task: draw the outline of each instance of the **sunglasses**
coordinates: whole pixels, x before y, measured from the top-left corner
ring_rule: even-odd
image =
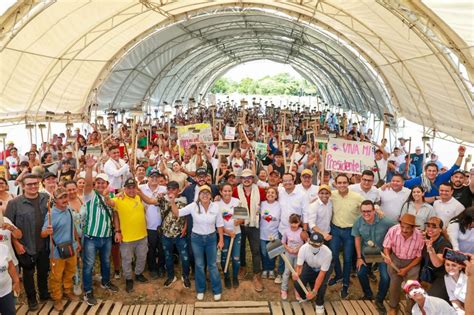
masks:
[[[245,176],[247,177],[242,177],[243,180],[253,180],[253,176]]]

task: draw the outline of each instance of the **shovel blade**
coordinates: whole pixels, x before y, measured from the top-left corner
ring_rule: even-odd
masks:
[[[272,241],[268,243],[267,243],[266,247],[267,251],[268,254],[271,259],[276,257],[283,253],[284,253],[285,249],[283,244],[280,239],[276,239]]]

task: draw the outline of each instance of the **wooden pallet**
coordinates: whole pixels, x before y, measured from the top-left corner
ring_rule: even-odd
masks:
[[[56,314],[75,315],[145,315],[183,315],[226,314],[233,315],[244,314],[258,315],[256,314],[269,315],[316,315],[315,304],[308,302],[303,303],[282,301],[271,302],[261,301],[233,301],[211,302],[198,302],[191,304],[125,305],[121,302],[99,300],[96,306],[88,306],[85,302],[79,301],[71,302],[67,302],[64,307],[64,311],[60,313],[54,310],[52,301],[40,304],[39,310],[29,313],[27,305],[17,305],[17,315],[35,314],[42,315]],[[327,315],[377,315],[379,314],[375,307],[374,303],[369,301],[349,300],[342,300],[338,301],[325,302],[324,306]],[[404,308],[404,303],[402,302],[399,314],[405,315]]]
[[[243,315],[247,314],[258,315],[270,315],[270,310],[268,302],[262,301],[225,301],[223,302],[196,302],[194,306],[194,310],[196,315],[212,314],[230,314],[235,315],[239,314]]]

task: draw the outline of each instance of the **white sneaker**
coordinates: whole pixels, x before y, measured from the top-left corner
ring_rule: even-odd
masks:
[[[221,299],[221,294],[215,294],[214,297],[214,301],[220,301]]]
[[[316,305],[316,314],[325,314],[325,309],[323,305]]]
[[[273,270],[271,271],[269,271],[268,276],[268,278],[272,280],[275,279],[275,274]]]
[[[262,279],[267,279],[268,277],[268,271],[262,271]]]
[[[279,284],[283,283],[282,282],[282,277],[281,275],[277,275],[274,281],[274,283]]]
[[[204,293],[198,293],[197,296],[197,300],[202,301],[204,298]]]

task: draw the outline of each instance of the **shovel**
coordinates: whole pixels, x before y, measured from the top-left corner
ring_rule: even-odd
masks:
[[[244,220],[248,220],[249,218],[249,214],[247,208],[238,206],[234,208],[234,212],[233,216],[234,220],[240,220],[240,219]],[[224,269],[224,273],[227,273],[228,268],[230,261],[233,246],[234,240],[235,237],[232,237],[230,241]]]
[[[276,239],[266,244],[266,247],[269,257],[272,258],[279,256],[283,259],[286,265],[290,270],[292,274],[296,272],[288,259],[284,254],[285,250],[283,243],[278,239]],[[297,281],[303,290],[305,294],[309,294],[306,288],[303,284],[300,278],[298,277]]]

